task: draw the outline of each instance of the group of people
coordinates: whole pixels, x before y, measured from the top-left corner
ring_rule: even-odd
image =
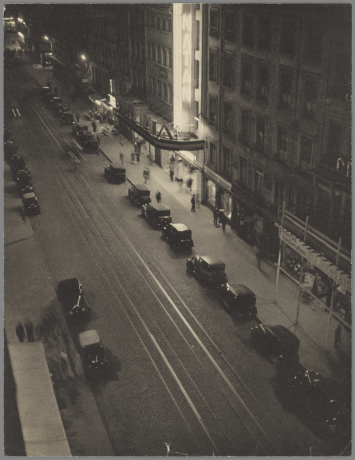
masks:
[[[24,342],[27,337],[27,342],[34,342],[35,340],[33,323],[29,320],[28,319],[24,325],[23,325],[21,321],[18,321],[15,330],[17,337],[20,342]]]

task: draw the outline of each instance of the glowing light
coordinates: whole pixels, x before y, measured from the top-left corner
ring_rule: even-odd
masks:
[[[86,57],[83,53],[81,56],[81,59],[86,60]]]
[[[46,36],[42,37],[46,40],[49,40],[48,36]]]

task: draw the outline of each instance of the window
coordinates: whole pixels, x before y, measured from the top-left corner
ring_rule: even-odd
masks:
[[[156,95],[157,95],[157,81],[155,77],[152,77],[153,85],[153,94]]]
[[[210,8],[210,36],[217,38],[219,38],[219,9],[214,8]]]
[[[329,124],[328,135],[328,142],[327,151],[325,159],[326,164],[331,167],[335,169],[337,168],[337,160],[342,157],[341,143],[342,139],[342,129],[340,125],[334,121],[330,120]]]
[[[219,51],[210,49],[209,52],[209,80],[213,82],[218,83],[218,52]]]
[[[251,96],[252,78],[252,63],[251,61],[246,59],[247,58],[242,58],[241,67],[241,86],[240,90],[242,94],[249,96]]]
[[[266,119],[263,117],[257,116],[256,119],[256,149],[260,152],[264,152],[265,150],[265,139],[266,123]]]
[[[166,31],[171,33],[172,31],[172,21],[170,19],[166,19]]]
[[[288,19],[283,22],[281,26],[280,43],[280,53],[289,55],[294,56],[296,52],[296,23],[294,19]]]
[[[223,156],[222,171],[226,174],[228,175],[229,173],[230,166],[231,150],[228,148],[224,146],[223,147]]]
[[[272,28],[271,21],[270,17],[262,15],[259,20],[259,37],[258,44],[259,48],[265,50],[269,51],[271,48]]]
[[[312,157],[312,151],[313,141],[305,136],[301,136],[300,139],[300,157],[301,163],[303,162],[307,164],[307,165],[311,165]]]
[[[162,97],[164,101],[168,102],[168,90],[167,83],[163,82],[162,83]]]
[[[305,48],[304,52],[306,61],[312,63],[317,64],[321,64],[322,52],[322,37],[323,33],[321,25],[316,23],[313,18],[309,23],[306,28],[305,37]]]
[[[279,155],[284,158],[287,154],[287,139],[288,133],[287,128],[286,128],[282,126],[278,126],[277,129],[277,149],[278,155]]]
[[[155,28],[155,19],[154,15],[150,14],[149,17],[149,27],[151,28]]]
[[[232,132],[232,104],[230,103],[224,102],[224,109],[223,126],[224,130],[229,133]]]
[[[255,186],[255,191],[258,195],[262,196],[263,194],[263,181],[264,177],[263,170],[259,168],[256,167],[255,170],[254,182]]]
[[[161,46],[159,45],[157,45],[157,60],[158,64],[161,64],[162,62],[162,53]]]
[[[168,67],[172,69],[173,68],[173,64],[172,49],[170,48],[168,48]]]
[[[316,113],[317,96],[318,90],[318,80],[315,78],[310,76],[306,76],[304,81],[303,100],[303,116],[314,120]]]
[[[269,75],[269,71],[268,64],[263,63],[259,63],[258,68],[257,92],[257,96],[258,100],[262,101],[267,102],[268,98],[268,91]]]
[[[162,51],[163,57],[163,64],[166,68],[167,66],[167,48],[164,47]]]
[[[236,41],[237,18],[236,13],[232,11],[225,11],[224,14],[224,36],[225,40],[232,42]]]
[[[216,160],[216,146],[211,141],[210,143],[210,153],[209,160],[211,164],[215,164]]]
[[[240,181],[242,185],[247,186],[247,179],[248,181],[247,172],[247,162],[244,158],[240,157]]]
[[[213,126],[217,127],[218,119],[218,112],[217,114],[218,109],[218,105],[217,98],[210,96],[209,99],[209,116],[208,120],[209,124],[213,125]]]
[[[153,42],[152,47],[152,60],[155,61],[156,61],[156,46]]]
[[[157,94],[159,98],[162,98],[162,82],[159,80],[157,80],[158,87],[158,91]]]
[[[222,62],[222,67],[223,71],[222,76],[222,84],[223,86],[228,88],[232,88],[233,76],[233,65],[232,56],[228,55],[225,55]]]
[[[255,20],[254,16],[246,14],[243,15],[242,37],[242,44],[247,46],[254,47],[254,26]]]
[[[285,109],[291,109],[292,99],[293,74],[292,69],[282,68],[281,67],[279,75],[279,107]]]
[[[248,110],[242,110],[241,113],[240,134],[240,140],[244,143],[248,144],[250,140],[250,114]]]

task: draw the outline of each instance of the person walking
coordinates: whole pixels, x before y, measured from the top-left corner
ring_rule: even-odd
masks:
[[[173,181],[174,177],[174,169],[172,168],[170,168],[170,177],[171,183]]]
[[[121,151],[119,155],[122,165],[124,164],[124,155],[122,151]]]
[[[339,350],[338,349],[340,345],[341,339],[341,335],[342,329],[340,323],[335,330],[334,341],[334,345],[333,345],[335,350]]]
[[[77,112],[76,115],[76,120],[78,124],[80,120],[80,112]]]
[[[226,218],[224,214],[222,214],[220,218],[220,221],[222,225],[223,232],[225,232],[226,222]]]
[[[140,161],[140,152],[137,151],[136,155],[137,161],[138,164]]]
[[[96,122],[94,121],[92,121],[92,127],[94,134],[96,132],[97,128]]]
[[[16,326],[15,331],[19,341],[22,342],[24,341],[25,334],[25,330],[23,324],[19,321],[18,321]]]
[[[27,320],[24,326],[26,331],[28,342],[32,342],[36,341],[34,339],[33,324],[31,321]]]
[[[256,255],[257,263],[259,270],[261,270],[261,264],[260,266],[261,258],[261,253],[259,248],[255,243],[254,247],[255,255]]]
[[[192,206],[191,208],[191,212],[195,212],[195,205],[196,201],[195,199],[195,195],[192,195],[191,202]]]
[[[213,211],[214,225],[217,226],[218,224],[218,210],[216,206]]]
[[[157,203],[160,203],[161,201],[161,195],[160,191],[157,191],[156,196]]]
[[[187,180],[186,184],[188,189],[189,189],[190,193],[191,193],[192,186],[193,182],[193,179],[191,177]]]

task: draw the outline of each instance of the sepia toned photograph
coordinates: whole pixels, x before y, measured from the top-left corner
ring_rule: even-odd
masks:
[[[3,104],[4,346],[4,452],[6,456],[51,457],[297,457],[352,456],[352,305],[351,301],[352,199],[352,3],[17,3],[3,6]]]

